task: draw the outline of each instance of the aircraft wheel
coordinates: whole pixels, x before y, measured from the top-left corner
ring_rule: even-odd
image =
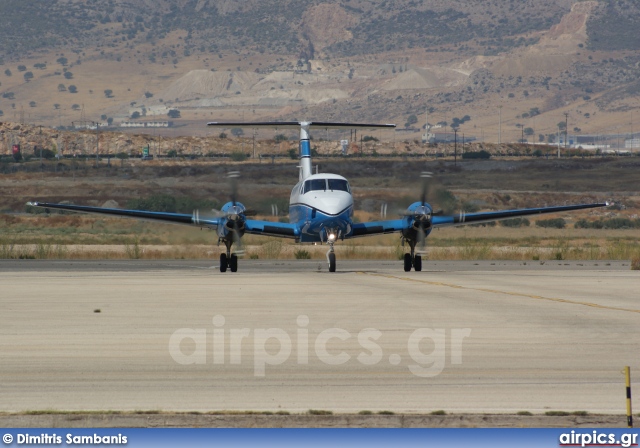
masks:
[[[335,253],[330,253],[329,256],[329,272],[335,272],[336,270],[336,258]]]
[[[416,255],[414,261],[414,268],[416,272],[420,272],[422,269],[422,259],[420,255]]]
[[[237,254],[232,254],[230,258],[230,262],[229,265],[231,272],[237,272],[238,264]]]
[[[411,269],[412,268],[412,264],[411,255],[407,253],[405,253],[404,256],[404,270],[405,272],[409,272]]]
[[[227,257],[225,253],[222,253],[220,256],[220,272],[224,273],[225,272],[227,271],[227,267],[228,263]]]

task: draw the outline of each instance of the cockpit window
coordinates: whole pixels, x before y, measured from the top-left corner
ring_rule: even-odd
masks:
[[[328,179],[328,189],[331,191],[341,191],[350,192],[348,183],[346,180],[338,179]]]
[[[309,180],[305,181],[304,188],[304,193],[306,193],[312,191],[326,191],[326,180],[324,179],[311,179],[313,180]]]

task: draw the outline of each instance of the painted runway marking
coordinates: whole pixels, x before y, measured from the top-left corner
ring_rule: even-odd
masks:
[[[358,272],[361,274],[413,282],[458,289],[486,292],[488,293],[508,295],[512,296],[530,298],[538,300],[542,300],[568,304],[585,306],[602,309],[636,313],[640,313],[640,310],[609,306],[588,302],[583,302],[575,300],[562,299],[522,293],[482,288],[476,288],[441,282],[430,281],[384,274],[378,274],[366,272]]]

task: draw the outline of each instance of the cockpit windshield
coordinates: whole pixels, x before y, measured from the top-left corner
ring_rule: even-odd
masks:
[[[341,191],[350,192],[349,185],[347,181],[342,179],[313,179],[305,181],[304,185],[303,194],[313,191]]]
[[[350,192],[348,183],[346,180],[340,179],[328,179],[328,189],[331,191],[341,191]]]
[[[309,180],[305,181],[304,188],[304,192],[306,193],[312,191],[326,191],[326,180],[324,179],[311,179],[313,180]]]

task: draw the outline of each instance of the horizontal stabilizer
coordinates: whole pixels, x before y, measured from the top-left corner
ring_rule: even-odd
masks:
[[[392,129],[397,126],[394,124],[376,124],[354,123],[315,122],[281,121],[283,122],[272,121],[268,122],[209,122],[207,126],[226,128],[242,127],[247,128],[291,129],[298,129],[305,124],[308,128],[325,129],[354,129],[358,128],[375,129],[383,129],[387,128]]]

